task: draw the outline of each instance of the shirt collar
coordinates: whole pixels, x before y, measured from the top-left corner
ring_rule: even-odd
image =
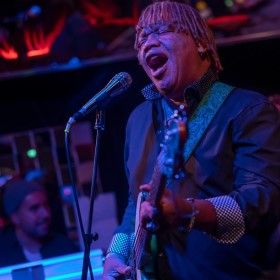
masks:
[[[217,76],[216,76],[211,68],[209,68],[209,70],[203,75],[201,79],[190,85],[185,89],[185,96],[187,96],[190,92],[194,92],[199,94],[197,96],[200,101],[202,99],[204,95],[209,89],[212,85],[213,83],[217,81]],[[153,100],[161,98],[162,96],[158,91],[153,83],[150,83],[141,90],[142,95],[143,95],[146,100]]]
[[[153,100],[161,98],[162,96],[158,91],[153,83],[150,83],[141,90],[142,95],[143,95],[146,100]]]
[[[189,96],[187,95],[191,95],[196,98],[198,101],[202,101],[201,100],[205,94],[210,88],[213,84],[213,83],[217,81],[217,76],[216,76],[211,68],[209,68],[209,69],[202,77],[202,78],[187,87],[184,92],[186,98]],[[195,93],[195,96],[194,96],[193,95]]]

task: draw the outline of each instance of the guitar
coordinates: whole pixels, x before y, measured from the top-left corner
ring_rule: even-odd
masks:
[[[156,232],[158,227],[155,223],[151,222],[147,225],[147,228],[142,227],[139,220],[140,211],[143,200],[149,201],[153,206],[158,207],[160,199],[166,186],[170,181],[178,179],[185,175],[182,170],[183,162],[183,153],[184,147],[187,137],[187,125],[186,108],[184,105],[180,105],[178,110],[174,111],[162,144],[161,145],[161,150],[157,158],[150,184],[151,188],[150,192],[146,195],[141,193],[138,196],[136,211],[135,236],[131,252],[128,263],[133,268],[129,279],[134,280],[149,280],[156,279],[154,268],[154,265],[156,253]]]

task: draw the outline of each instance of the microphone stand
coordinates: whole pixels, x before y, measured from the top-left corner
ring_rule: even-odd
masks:
[[[103,110],[97,110],[96,113],[96,119],[94,129],[97,131],[96,136],[96,141],[94,157],[92,181],[90,197],[90,203],[88,217],[88,221],[87,232],[85,235],[84,241],[86,242],[85,247],[83,262],[82,275],[82,280],[86,280],[87,278],[87,274],[90,263],[90,251],[92,240],[96,241],[98,239],[98,235],[96,232],[93,236],[92,232],[91,234],[94,205],[95,193],[95,189],[97,174],[97,169],[100,151],[100,147],[101,131],[105,129],[105,111]]]

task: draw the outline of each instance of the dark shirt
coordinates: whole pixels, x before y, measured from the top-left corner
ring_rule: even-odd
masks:
[[[189,175],[181,191],[182,196],[206,199],[222,196],[229,196],[236,201],[243,215],[245,226],[245,234],[234,244],[224,243],[205,233],[197,230],[192,230],[188,235],[177,230],[165,232],[159,239],[159,245],[158,264],[162,273],[158,279],[178,280],[189,279],[201,280],[210,279],[217,280],[231,279],[248,280],[257,278],[265,264],[264,258],[269,236],[275,227],[279,218],[276,214],[279,207],[280,191],[280,122],[279,113],[264,95],[253,91],[236,88],[222,106],[185,167]],[[150,182],[157,156],[160,150],[161,131],[159,122],[162,118],[161,105],[161,98],[159,94],[153,99],[149,93],[147,100],[136,108],[132,113],[128,121],[126,132],[125,155],[125,164],[129,187],[129,202],[122,221],[116,232],[127,233],[134,232],[135,208],[140,185]],[[214,80],[208,87],[213,85]]]
[[[8,230],[4,230],[0,235],[0,267],[3,267],[23,263],[28,262],[18,241],[15,234],[14,230],[10,227]],[[61,234],[50,233],[48,237],[45,240],[41,248],[40,252],[43,259],[50,258],[73,253],[79,252],[79,248],[69,239],[65,236]]]

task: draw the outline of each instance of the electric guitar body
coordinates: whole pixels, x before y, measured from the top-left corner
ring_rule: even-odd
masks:
[[[132,250],[129,259],[129,264],[132,268],[132,272],[128,279],[135,280],[157,280],[156,276],[155,263],[157,256],[156,234],[158,227],[155,223],[151,222],[145,228],[141,226],[140,216],[141,203],[145,200],[149,202],[156,207],[158,207],[161,196],[167,184],[174,180],[181,178],[183,175],[183,155],[184,147],[187,137],[187,119],[186,106],[180,105],[178,110],[175,110],[171,119],[162,144],[161,145],[161,150],[157,158],[154,168],[152,178],[150,183],[151,189],[148,194],[144,193],[139,193],[136,210],[135,236]]]

